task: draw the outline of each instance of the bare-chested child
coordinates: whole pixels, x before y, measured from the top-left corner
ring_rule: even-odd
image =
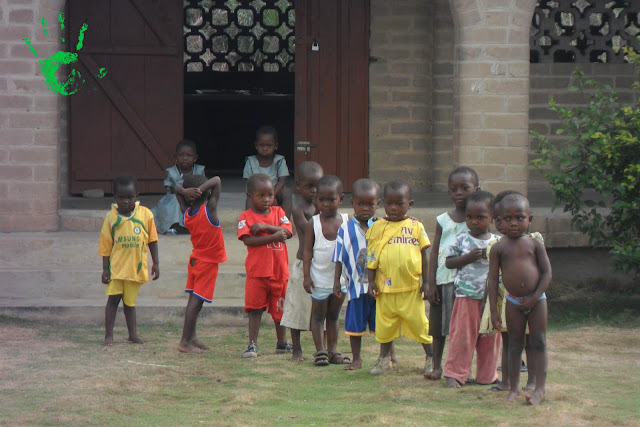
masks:
[[[506,320],[508,325],[509,345],[509,365],[510,391],[507,397],[509,401],[516,399],[520,393],[519,384],[521,356],[524,345],[525,329],[529,324],[530,344],[529,370],[536,377],[536,385],[532,394],[526,396],[527,402],[532,405],[538,404],[544,399],[547,363],[546,337],[547,317],[547,305],[545,292],[551,280],[551,265],[544,246],[538,239],[529,238],[527,232],[531,219],[529,201],[521,194],[512,194],[505,197],[501,203],[502,225],[505,236],[494,245],[490,253],[490,265],[488,281],[488,290],[492,321],[495,329],[502,329],[502,320],[497,308],[498,277],[500,270],[506,291]]]
[[[304,361],[300,339],[301,330],[310,330],[311,305],[312,301],[310,295],[303,289],[303,256],[306,228],[308,223],[317,212],[314,200],[317,190],[317,183],[323,175],[323,169],[318,163],[311,161],[304,161],[298,167],[295,184],[296,193],[293,197],[292,216],[299,242],[299,246],[296,256],[296,261],[291,270],[284,306],[284,313],[280,324],[290,329],[293,348],[292,361]]]

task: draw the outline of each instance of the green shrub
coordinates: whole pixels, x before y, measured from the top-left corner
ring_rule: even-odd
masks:
[[[556,134],[566,136],[564,143],[552,143],[544,136],[532,131],[535,140],[539,142],[538,152],[541,156],[531,163],[548,179],[555,198],[554,207],[563,206],[565,211],[572,214],[572,225],[581,232],[589,236],[591,244],[612,247],[612,260],[615,268],[640,274],[640,100],[633,105],[621,105],[615,92],[607,85],[600,85],[592,80],[585,80],[583,73],[578,68],[575,72],[576,84],[568,89],[584,94],[586,102],[584,106],[572,108],[561,108],[552,97],[549,108],[558,114],[562,123]],[[627,53],[640,71],[639,55],[633,52]],[[633,85],[635,95],[640,99],[640,82]]]

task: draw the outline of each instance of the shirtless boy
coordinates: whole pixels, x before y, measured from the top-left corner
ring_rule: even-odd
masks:
[[[552,276],[550,262],[543,244],[537,239],[528,238],[527,232],[531,219],[529,201],[522,194],[512,194],[505,197],[502,202],[502,223],[505,236],[494,245],[490,253],[490,266],[488,280],[488,290],[492,321],[495,328],[502,329],[502,320],[497,310],[498,275],[501,270],[503,282],[507,292],[506,319],[508,325],[509,347],[509,365],[510,391],[507,397],[508,402],[514,400],[519,396],[519,383],[521,356],[523,350],[526,324],[529,324],[530,348],[531,355],[528,369],[536,377],[536,385],[532,394],[525,397],[530,405],[536,405],[544,400],[547,363],[546,336],[547,318],[547,305],[545,291],[549,285]]]
[[[314,200],[317,190],[317,183],[323,175],[323,169],[318,163],[311,161],[304,161],[298,167],[295,184],[296,193],[293,197],[292,216],[298,238],[299,244],[295,262],[291,269],[284,306],[284,313],[280,325],[290,328],[293,348],[292,361],[304,361],[300,339],[300,330],[310,330],[311,303],[311,296],[303,289],[303,254],[306,228],[308,223],[317,212]]]

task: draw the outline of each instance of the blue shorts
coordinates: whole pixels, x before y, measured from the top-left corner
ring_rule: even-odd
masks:
[[[348,302],[345,320],[345,326],[346,334],[350,336],[363,336],[365,333],[368,325],[370,332],[375,332],[376,300],[366,293],[361,295],[356,299],[352,299]]]

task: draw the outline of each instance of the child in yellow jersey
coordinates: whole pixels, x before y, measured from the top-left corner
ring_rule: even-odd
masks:
[[[421,343],[426,355],[425,371],[430,370],[431,348],[432,338],[429,334],[429,324],[425,314],[424,300],[426,300],[428,271],[427,250],[431,244],[421,222],[405,215],[413,203],[409,184],[402,180],[393,180],[385,185],[383,193],[384,208],[387,216],[375,222],[367,231],[369,294],[377,299],[376,308],[376,340],[381,343],[379,359],[370,374],[379,375],[392,368],[391,355],[393,341],[402,335]]]
[[[153,281],[159,277],[158,238],[153,216],[150,210],[140,205],[136,200],[138,196],[138,187],[136,178],[130,175],[120,175],[113,181],[113,190],[115,202],[106,217],[101,230],[99,248],[99,256],[103,256],[103,266],[102,281],[106,285],[106,294],[108,298],[105,310],[105,339],[102,345],[109,346],[113,345],[113,330],[118,304],[122,301],[130,342],[141,344],[145,342],[137,336],[135,304],[140,285],[148,281],[147,258],[147,245],[153,261],[152,270]]]

